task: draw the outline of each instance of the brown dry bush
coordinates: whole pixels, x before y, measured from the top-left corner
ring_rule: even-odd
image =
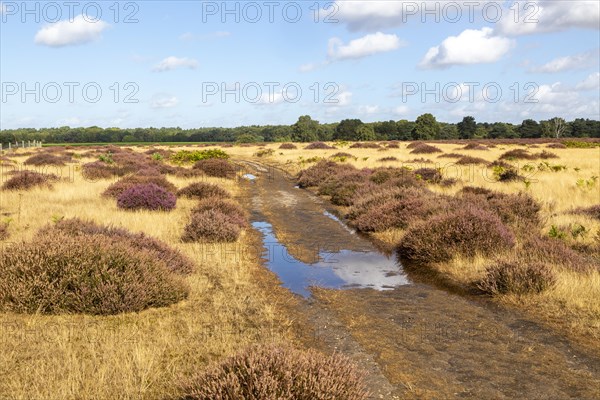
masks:
[[[26,165],[44,166],[45,165],[64,166],[66,162],[68,162],[72,159],[68,156],[58,156],[48,153],[38,153],[27,159],[24,163]]]
[[[117,169],[113,166],[100,161],[94,161],[96,162],[87,163],[82,166],[82,176],[87,180],[91,181],[95,181],[101,179],[110,179],[116,176],[118,176]]]
[[[335,149],[335,147],[325,144],[327,143],[321,142],[314,142],[312,143],[311,143],[304,148],[306,150],[326,149]]]
[[[204,176],[204,172],[198,169],[193,169],[182,167],[175,167],[173,171],[172,172],[168,172],[169,174],[173,174],[178,177],[183,178],[195,178],[199,177]]]
[[[52,174],[45,174],[26,170],[24,171],[15,171],[14,175],[2,185],[2,189],[7,190],[27,190],[36,187],[43,187],[52,188],[52,183],[61,179],[57,176]]]
[[[558,149],[564,149],[568,147],[562,143],[551,143],[546,146],[547,148]]]
[[[600,220],[600,204],[596,204],[598,205],[594,205],[587,208],[579,208],[574,211],[574,213],[579,214],[586,215],[598,220]]]
[[[415,224],[410,227],[400,242],[398,249],[399,253],[402,257],[419,264],[425,264],[435,262],[446,262],[457,256],[472,258],[476,255],[490,256],[498,252],[504,251],[513,247],[515,243],[515,237],[496,215],[484,210],[469,206],[434,216],[427,220]]]
[[[368,170],[342,170],[337,173],[332,174],[318,185],[318,194],[331,196],[330,200],[333,204],[345,206],[351,205],[356,190],[367,184],[369,176],[371,172]]]
[[[279,146],[279,149],[297,149],[297,146],[292,143],[284,143]]]
[[[430,183],[439,183],[443,178],[441,173],[439,170],[432,168],[421,168],[414,171],[416,177]]]
[[[0,222],[0,241],[2,241],[8,239],[10,235],[9,230],[8,232],[9,223],[4,222]]]
[[[398,161],[398,158],[397,158],[393,156],[387,156],[389,157],[384,157],[377,160],[379,162],[389,162]]]
[[[338,152],[336,153],[331,155],[330,158],[356,158],[355,156],[349,153],[345,152]]]
[[[539,261],[551,264],[569,270],[580,272],[584,272],[589,270],[591,266],[584,257],[573,250],[565,243],[559,239],[547,237],[532,236],[524,238],[519,255],[519,259],[535,262]]]
[[[417,147],[423,144],[424,144],[424,142],[416,141],[414,142],[412,142],[407,145],[407,149],[412,149]]]
[[[74,237],[63,235],[40,237],[33,243],[19,243],[0,256],[0,309],[11,312],[48,314],[81,313],[96,315],[109,315],[130,312],[138,312],[151,307],[164,307],[187,298],[189,288],[182,278],[169,272],[165,264],[146,253],[138,251],[125,243],[119,243],[100,235]]]
[[[486,165],[491,168],[496,167],[500,167],[505,169],[509,169],[514,168],[513,165],[503,161],[496,160]]]
[[[246,227],[248,223],[246,214],[242,207],[237,203],[231,200],[215,197],[210,197],[200,200],[198,203],[192,210],[192,214],[201,213],[212,210],[218,211],[229,218],[231,222],[237,225],[241,228]]]
[[[276,345],[250,348],[221,362],[194,376],[183,381],[181,399],[192,400],[351,400],[366,400],[369,395],[364,382],[364,373],[356,368],[348,358],[336,354],[328,356],[312,350],[298,350],[288,346]]]
[[[423,143],[417,146],[416,146],[412,149],[410,153],[413,154],[427,154],[440,153],[443,151],[437,147]]]
[[[458,165],[470,165],[485,164],[489,163],[486,160],[478,157],[467,156],[463,156],[455,162]]]
[[[534,160],[538,158],[538,156],[530,153],[526,150],[522,149],[514,149],[509,151],[508,151],[503,154],[499,157],[499,160],[515,160],[519,159]]]
[[[73,237],[96,235],[101,235],[116,242],[125,243],[129,246],[139,251],[147,252],[151,257],[164,263],[170,271],[180,274],[189,274],[193,272],[195,268],[194,264],[191,260],[178,250],[171,247],[167,244],[142,232],[138,233],[134,233],[122,228],[110,226],[99,225],[94,222],[77,218],[62,220],[53,225],[46,226],[38,232],[38,237],[61,235],[65,235]]]
[[[195,182],[177,191],[177,195],[189,198],[205,198],[209,197],[230,198],[231,196],[229,192],[221,187],[217,185],[209,183],[203,182]]]
[[[379,144],[371,142],[357,142],[348,147],[350,148],[367,149],[380,149],[381,147]]]
[[[485,275],[481,280],[476,283],[477,287],[484,292],[494,295],[511,293],[514,294],[521,294],[540,293],[553,286],[556,282],[556,276],[553,270],[547,265],[541,262],[525,262],[518,259],[513,261],[500,261],[487,268]]]
[[[383,167],[374,169],[369,179],[373,182],[379,185],[388,183],[398,187],[423,186],[424,182],[422,179],[418,179],[414,172],[407,168]]]
[[[542,159],[554,159],[559,158],[557,155],[551,152],[549,152],[545,150],[542,151],[542,152],[538,154],[538,157]]]
[[[173,193],[177,191],[176,186],[170,182],[162,175],[145,175],[143,171],[140,171],[141,174],[130,175],[125,177],[110,185],[102,194],[103,196],[115,198],[119,197],[123,192],[134,186],[142,184],[154,184],[168,191]]]
[[[488,151],[489,149],[488,147],[482,144],[478,143],[469,143],[463,147],[462,150],[473,150],[484,151]]]
[[[241,231],[240,225],[231,219],[231,217],[215,209],[192,213],[189,223],[185,227],[181,240],[185,242],[232,242],[237,240]]]
[[[388,142],[386,145],[387,148],[390,149],[399,149],[400,147],[399,143],[393,142]]]
[[[194,164],[193,169],[199,170],[208,176],[222,178],[226,178],[231,179],[235,177],[236,170],[234,166],[228,160],[215,158],[211,158],[198,161]]]
[[[437,158],[462,158],[466,156],[461,154],[455,153],[446,153],[438,156]]]

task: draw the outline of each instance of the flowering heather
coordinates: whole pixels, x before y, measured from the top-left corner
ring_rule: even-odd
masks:
[[[177,197],[172,193],[153,183],[147,184],[138,184],[127,189],[117,196],[117,207],[128,210],[151,210],[170,211],[175,208]]]
[[[355,149],[353,148],[374,149],[380,149],[381,147],[379,144],[371,142],[357,142],[348,147]]]
[[[437,147],[423,143],[420,144],[412,147],[411,154],[425,154],[440,153],[443,151]]]
[[[230,198],[231,196],[228,191],[214,184],[202,182],[195,182],[177,191],[177,195],[189,198],[205,198],[209,197]]]
[[[207,242],[211,243],[218,242],[232,242],[236,241],[240,234],[241,230],[240,225],[231,217],[218,210],[211,209],[204,211],[196,212],[192,213],[189,224],[185,226],[182,238],[183,242]]]
[[[469,143],[462,148],[464,150],[473,150],[484,151],[488,151],[489,149],[488,147],[482,144],[478,143]]]
[[[193,400],[231,399],[290,400],[365,400],[369,397],[364,380],[364,373],[358,370],[347,357],[335,354],[328,356],[313,350],[297,350],[288,346],[257,346],[233,356],[188,379],[182,383],[182,399]]]
[[[489,162],[484,159],[478,157],[468,156],[463,156],[455,162],[458,165],[473,165],[486,164]]]
[[[148,308],[168,306],[187,297],[189,289],[182,279],[168,270],[164,263],[147,253],[138,251],[126,243],[120,243],[100,235],[86,235],[75,237],[63,235],[37,237],[35,242],[15,244],[9,251],[0,254],[0,310],[19,313],[63,314],[80,313],[96,315],[108,315],[129,312],[138,312]]]
[[[28,165],[41,166],[45,165],[64,166],[66,162],[69,162],[71,158],[68,156],[59,156],[48,153],[37,153],[26,160],[23,164]]]
[[[248,223],[246,215],[243,209],[235,202],[223,198],[213,197],[209,197],[201,200],[198,203],[192,210],[192,214],[198,213],[202,213],[206,211],[214,210],[218,211],[228,217],[231,222],[241,227],[246,227]]]
[[[279,146],[279,149],[297,149],[297,146],[292,143],[284,143]]]
[[[125,191],[137,185],[142,185],[153,184],[160,187],[169,192],[175,193],[178,189],[162,175],[143,175],[144,172],[149,170],[143,170],[141,175],[139,174],[131,175],[127,176],[112,184],[101,194],[104,196],[117,198]]]
[[[398,249],[401,256],[411,261],[421,264],[436,262],[446,262],[457,256],[467,257],[471,258],[478,254],[488,256],[511,249],[515,243],[515,237],[496,215],[484,210],[467,206],[456,210],[434,216],[427,220],[415,224],[410,227],[400,242]]]
[[[343,171],[349,171],[356,170],[356,168],[347,164],[338,164],[332,161],[321,160],[316,164],[300,172],[297,179],[298,185],[303,188],[319,186],[324,181],[331,175],[339,173]]]
[[[414,171],[416,177],[430,183],[439,183],[443,178],[441,173],[439,170],[432,168],[421,168]]]

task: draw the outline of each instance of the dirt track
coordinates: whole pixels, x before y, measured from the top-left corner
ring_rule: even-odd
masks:
[[[487,300],[461,296],[423,283],[412,283],[387,292],[365,289],[339,290],[315,289],[313,298],[300,302],[297,311],[305,316],[315,335],[307,344],[329,351],[341,351],[354,359],[367,370],[374,398],[412,398],[437,399],[460,398],[485,399],[600,399],[600,351],[595,354],[586,354],[560,336],[511,310],[502,309]],[[294,188],[294,182],[278,169],[259,167],[250,165],[258,179],[249,185],[247,203],[254,221],[266,221],[270,223],[278,240],[298,259],[311,264],[320,250],[331,251],[342,249],[373,251],[375,247],[367,240],[352,233],[341,224],[323,214],[325,204],[308,192]]]

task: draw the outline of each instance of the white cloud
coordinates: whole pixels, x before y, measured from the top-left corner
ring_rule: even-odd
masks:
[[[455,65],[489,63],[497,61],[503,56],[512,48],[514,44],[513,40],[504,37],[494,36],[491,28],[485,27],[480,30],[465,30],[457,36],[451,36],[445,39],[440,45],[430,48],[419,65],[424,68],[443,68]]]
[[[533,1],[516,2],[517,7],[506,11],[496,26],[498,32],[505,35],[521,35],[560,31],[573,28],[581,28],[598,30],[600,26],[600,2],[584,0],[558,1],[554,0],[531,0]]]
[[[309,72],[314,70],[318,68],[319,66],[319,64],[315,63],[308,63],[300,66],[299,69],[300,72]]]
[[[158,72],[162,72],[171,70],[179,68],[185,68],[194,69],[198,67],[198,61],[194,59],[186,58],[188,57],[180,58],[171,56],[164,59],[158,64],[153,68],[153,71]]]
[[[403,105],[395,107],[392,111],[393,113],[394,114],[403,116],[408,114],[410,110],[407,106]]]
[[[329,16],[347,23],[349,29],[353,31],[360,30],[375,30],[397,26],[402,23],[403,7],[402,2],[396,1],[343,1],[337,0],[332,8],[328,8],[320,11],[323,19]]]
[[[174,107],[179,104],[179,100],[175,96],[171,96],[163,94],[159,94],[152,97],[151,103],[151,107],[155,109],[159,109],[170,108]]]
[[[36,34],[34,38],[35,43],[52,47],[59,47],[71,45],[78,45],[94,41],[100,38],[103,31],[110,26],[106,22],[99,20],[95,22],[88,22],[81,14],[70,21],[62,21],[44,26]]]
[[[344,44],[340,38],[331,38],[329,42],[328,57],[333,60],[357,59],[380,53],[396,50],[406,44],[394,34],[386,34],[378,32],[373,34],[369,34],[361,38],[352,40],[348,44]]]
[[[531,69],[532,72],[553,73],[570,70],[586,68],[598,63],[598,59],[600,56],[600,50],[595,50],[570,56],[561,57],[553,60],[539,67],[535,67]]]
[[[584,80],[580,82],[576,85],[576,89],[579,90],[596,90],[600,89],[600,72],[597,72],[590,75]]]
[[[280,104],[284,102],[284,97],[282,93],[280,92],[275,92],[271,93],[267,92],[262,93],[256,104],[261,105],[273,105]],[[290,92],[290,97],[294,96]]]
[[[380,109],[381,108],[377,105],[361,105],[363,106],[359,106],[358,111],[360,114],[365,115],[367,116],[372,115],[379,113]]]

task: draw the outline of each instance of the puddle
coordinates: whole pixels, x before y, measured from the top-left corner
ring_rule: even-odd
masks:
[[[389,258],[378,252],[344,250],[324,252],[320,251],[318,255],[319,261],[311,264],[300,261],[288,253],[287,248],[277,240],[273,232],[271,224],[262,221],[252,223],[253,227],[262,233],[265,250],[263,256],[266,260],[267,267],[278,275],[284,286],[293,292],[304,297],[311,297],[309,287],[314,286],[333,289],[364,288],[370,288],[378,290],[390,290],[397,286],[409,283],[401,268],[397,265],[394,254]]]
[[[244,174],[242,177],[245,179],[247,179],[251,181],[254,181],[257,177],[255,175],[251,174]]]
[[[346,230],[351,234],[355,234],[357,232],[356,231],[350,228],[342,221],[336,216],[333,214],[325,210],[323,213],[324,215],[333,220],[337,222]]]

